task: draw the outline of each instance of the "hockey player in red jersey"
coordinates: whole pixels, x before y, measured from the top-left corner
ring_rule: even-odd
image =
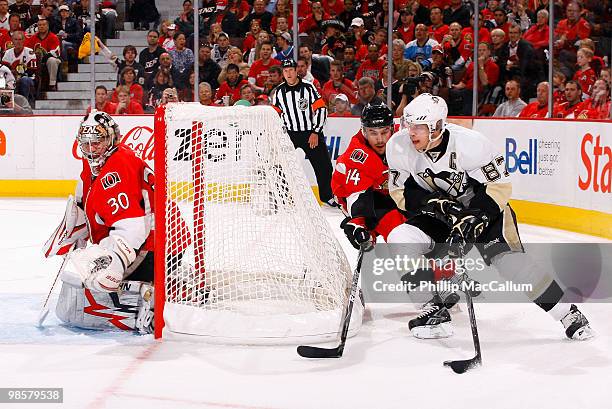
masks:
[[[150,332],[152,328],[153,235],[153,200],[154,174],[147,164],[128,147],[120,142],[119,127],[109,114],[94,110],[86,116],[80,124],[77,141],[83,157],[83,166],[76,192],[76,200],[69,200],[65,219],[46,245],[46,256],[65,253],[73,244],[78,248],[69,252],[66,266],[61,276],[63,284],[56,315],[65,323],[83,328],[137,330],[141,332]],[[85,246],[84,239],[89,239],[89,245]]]
[[[392,113],[386,105],[367,105],[364,109],[361,116],[362,129],[353,137],[346,150],[337,160],[331,183],[333,192],[344,210],[349,216],[344,220],[341,226],[353,246],[358,249],[362,243],[368,243],[366,247],[372,247],[379,234],[387,242],[389,233],[397,226],[405,222],[406,218],[398,210],[395,203],[388,193],[388,168],[385,157],[386,145],[394,130]]]

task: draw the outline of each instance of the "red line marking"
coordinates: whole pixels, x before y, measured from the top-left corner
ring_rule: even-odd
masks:
[[[280,409],[267,406],[255,406],[239,404],[214,402],[209,401],[185,399],[183,398],[174,398],[158,396],[127,393],[114,393],[115,396],[120,396],[125,397],[151,400],[172,402],[178,404],[206,405],[206,407],[213,407],[233,409]]]
[[[89,409],[101,409],[105,407],[106,400],[116,392],[137,370],[160,346],[161,342],[157,341],[146,348],[132,360],[128,366],[124,368],[112,382],[103,390],[96,397],[87,407]]]

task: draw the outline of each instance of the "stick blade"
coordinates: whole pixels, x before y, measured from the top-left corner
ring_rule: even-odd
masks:
[[[309,346],[297,346],[297,353],[301,356],[307,358],[340,358],[343,352],[339,347],[333,348],[325,348]]]
[[[42,328],[45,320],[49,313],[49,308],[45,307],[39,313],[38,319],[37,322],[37,327]]]
[[[477,357],[467,360],[447,361],[444,362],[444,366],[450,367],[455,373],[460,374],[464,373],[469,370],[477,366],[481,366],[481,360]]]

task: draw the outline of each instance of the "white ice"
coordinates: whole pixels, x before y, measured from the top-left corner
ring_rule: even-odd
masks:
[[[580,307],[588,316],[597,332],[596,339],[580,343],[566,340],[561,325],[531,304],[478,304],[476,308],[484,362],[483,367],[458,376],[442,365],[443,360],[469,358],[473,351],[466,311],[454,314],[455,336],[445,340],[425,341],[410,337],[406,322],[417,313],[412,305],[369,305],[361,333],[348,341],[344,357],[336,360],[309,361],[299,357],[293,347],[227,347],[198,344],[156,341],[150,336],[76,330],[61,326],[52,311],[43,330],[34,326],[39,308],[60,263],[58,259],[45,260],[41,254],[41,246],[63,215],[64,199],[0,200],[0,361],[0,387],[64,387],[64,404],[14,405],[20,408],[227,408],[234,409],[341,408],[471,408],[514,408],[560,409],[609,408],[612,401],[612,310],[608,304],[585,304]],[[604,240],[545,228],[521,225],[522,236],[526,242],[588,242]],[[326,215],[343,245],[346,241],[338,227],[341,216],[327,209]],[[355,252],[345,245],[349,259],[354,260]]]

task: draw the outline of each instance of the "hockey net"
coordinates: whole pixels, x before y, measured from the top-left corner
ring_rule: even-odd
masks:
[[[168,337],[192,335],[214,342],[235,343],[290,343],[298,340],[325,341],[337,336],[351,280],[351,273],[346,257],[315,199],[292,144],[277,113],[270,107],[209,107],[194,103],[168,105],[155,114],[155,132],[156,210],[156,235],[156,336]],[[356,302],[357,311],[353,311],[352,334],[361,326],[362,306]]]

